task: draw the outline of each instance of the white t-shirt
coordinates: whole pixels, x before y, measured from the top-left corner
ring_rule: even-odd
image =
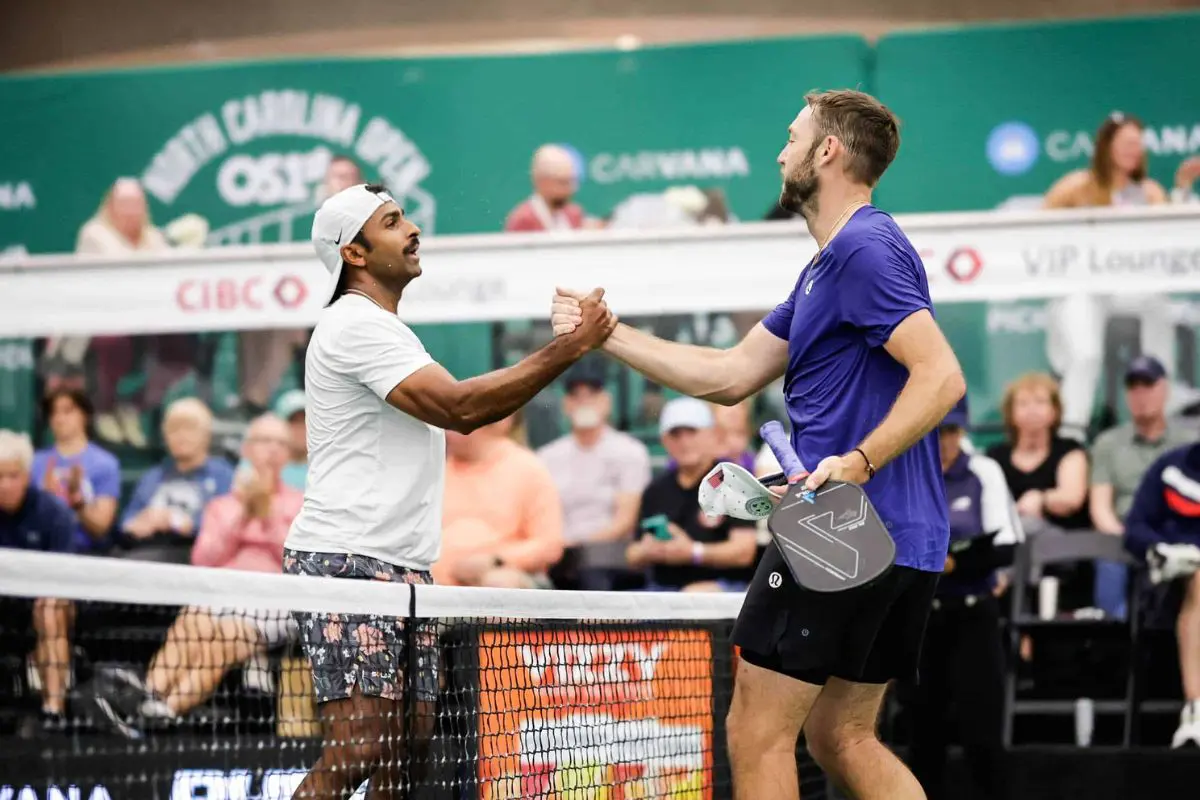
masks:
[[[396,385],[433,361],[415,334],[401,320],[364,297],[348,294],[323,311],[307,348],[305,374],[306,420],[309,459],[304,504],[291,529],[285,546],[299,551],[347,553],[369,556],[412,569],[427,570],[440,555],[445,468],[445,431],[416,419],[389,405],[385,398]]]

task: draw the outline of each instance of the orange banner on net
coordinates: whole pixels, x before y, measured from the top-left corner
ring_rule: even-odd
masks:
[[[643,800],[666,796],[682,800],[711,800],[713,759],[712,650],[710,636],[705,631],[681,630],[582,630],[485,631],[480,639],[479,775],[482,800],[511,800],[534,797],[544,800]]]

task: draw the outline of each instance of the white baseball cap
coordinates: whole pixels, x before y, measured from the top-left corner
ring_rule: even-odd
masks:
[[[343,270],[341,248],[354,239],[371,216],[385,203],[395,201],[387,191],[373,192],[369,191],[366,184],[360,184],[345,189],[327,198],[316,212],[311,235],[313,246],[322,263],[331,275],[323,301],[326,305],[332,298]]]
[[[678,428],[707,429],[713,427],[715,423],[713,414],[707,403],[698,399],[689,397],[680,397],[667,402],[661,411],[659,425],[660,434],[664,435]]]

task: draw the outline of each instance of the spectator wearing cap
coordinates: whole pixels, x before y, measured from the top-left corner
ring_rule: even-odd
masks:
[[[568,546],[628,539],[635,529],[641,495],[650,480],[650,455],[645,445],[633,437],[611,427],[612,398],[606,387],[603,362],[589,362],[576,366],[566,377],[563,413],[570,423],[571,432],[539,449],[538,456],[553,478],[564,508],[564,538]]]
[[[307,459],[307,447],[305,399],[303,390],[296,389],[288,391],[278,398],[275,404],[275,416],[287,423],[288,437],[288,462],[282,467],[281,480],[283,485],[301,492],[305,489],[308,468]],[[238,466],[238,472],[242,473],[251,468],[249,463],[244,457]]]
[[[1006,797],[1002,733],[1004,670],[998,596],[1005,586],[996,568],[1012,559],[1001,555],[1024,537],[1001,466],[987,456],[967,453],[961,445],[969,422],[967,402],[963,397],[939,426],[940,455],[949,513],[950,548],[929,617],[920,666],[921,682],[907,691],[906,705],[914,725],[910,755],[912,770],[931,799],[946,797],[946,765],[952,733],[962,745],[968,770],[979,797]]]
[[[1089,506],[1094,527],[1102,533],[1119,536],[1125,533],[1125,520],[1137,489],[1150,465],[1165,452],[1192,442],[1195,438],[1189,432],[1169,422],[1166,415],[1169,387],[1167,371],[1159,360],[1148,354],[1131,360],[1124,375],[1126,403],[1130,413],[1130,421],[1101,433],[1092,445],[1091,454],[1092,470]],[[1122,563],[1102,561],[1096,564],[1095,587],[1095,605],[1111,616],[1122,618],[1126,615],[1127,588],[1127,568]]]
[[[534,193],[511,211],[506,220],[504,230],[511,232],[530,232],[572,230],[584,227],[584,210],[572,200],[578,188],[578,176],[575,161],[569,151],[558,145],[548,144],[541,147],[535,152],[532,163],[531,174]]]
[[[212,498],[230,492],[234,470],[228,462],[208,455],[212,431],[212,414],[202,402],[193,398],[184,398],[171,404],[165,411],[162,428],[169,456],[162,464],[148,471],[137,484],[120,523],[121,543],[127,557],[188,564],[194,536],[200,529],[205,507]]]
[[[74,551],[76,519],[68,507],[51,493],[40,489],[32,483],[30,471],[34,455],[28,437],[0,429],[0,548],[66,553]],[[50,598],[39,598],[33,601],[33,628],[35,632],[34,662],[42,688],[42,725],[46,728],[61,727],[66,706],[67,685],[71,659],[71,630],[74,614],[73,605],[67,601]],[[23,624],[6,617],[5,625],[20,630]],[[34,734],[33,727],[22,723],[22,734]]]
[[[44,398],[42,412],[53,437],[53,445],[35,453],[32,470],[33,479],[37,485],[61,499],[76,515],[74,544],[77,552],[100,552],[107,550],[121,492],[120,466],[117,457],[88,439],[94,411],[91,402],[83,391],[63,386],[51,391]]]
[[[1149,550],[1158,545],[1191,545],[1200,548],[1200,443],[1193,443],[1164,452],[1145,471],[1125,520],[1124,542],[1127,550],[1137,558],[1145,558]],[[1159,615],[1179,611],[1174,621],[1185,704],[1171,745],[1178,748],[1189,742],[1200,747],[1200,572],[1191,572],[1155,588],[1157,603],[1149,604],[1149,624],[1157,624]]]
[[[431,570],[438,584],[508,588],[551,588],[546,572],[563,556],[563,515],[558,493],[548,470],[533,453],[512,440],[513,416],[466,434],[446,430],[446,468],[441,555]]]
[[[717,462],[718,447],[712,411],[708,404],[698,399],[683,397],[665,403],[660,416],[660,440],[675,465],[650,483],[643,493],[639,511],[640,537],[627,547],[626,556],[630,567],[647,569],[648,587],[652,590],[713,591],[740,591],[745,589],[756,554],[756,529],[752,524],[722,516],[709,516],[700,509],[698,495],[699,483]]]

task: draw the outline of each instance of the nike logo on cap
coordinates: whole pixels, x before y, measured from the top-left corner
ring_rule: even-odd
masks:
[[[343,233],[339,228],[339,232],[337,237],[334,241],[334,244],[340,246],[340,242],[343,235]]]

